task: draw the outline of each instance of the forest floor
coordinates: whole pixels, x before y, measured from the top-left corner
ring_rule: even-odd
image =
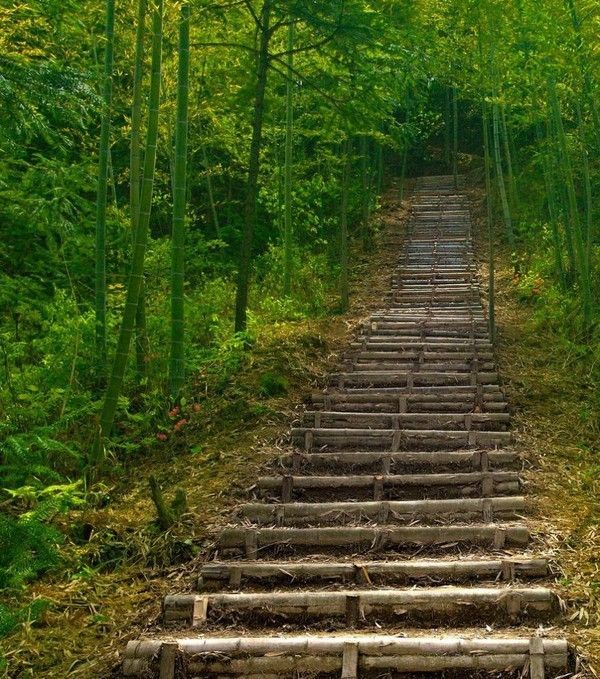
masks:
[[[226,406],[190,425],[176,442],[164,445],[126,470],[125,476],[110,486],[111,501],[106,508],[69,513],[69,521],[88,528],[88,542],[68,545],[65,571],[48,577],[30,588],[29,595],[47,600],[51,605],[39,621],[25,625],[1,643],[7,663],[6,677],[109,677],[126,643],[158,619],[161,598],[181,580],[191,576],[213,525],[224,522],[233,505],[240,501],[261,467],[278,456],[280,443],[305,396],[320,385],[325,374],[331,371],[358,322],[380,304],[395,254],[381,246],[354,266],[352,305],[348,314],[315,320],[282,324],[258,337],[250,361],[237,378],[234,387],[246,384],[248,394],[263,372],[275,369],[290,381],[286,396],[257,399],[246,405],[247,419],[228,418]],[[567,604],[561,630],[577,645],[592,668],[600,668],[600,465],[593,452],[600,449],[600,434],[586,404],[593,403],[592,384],[575,357],[566,354],[557,337],[539,328],[534,304],[520,300],[508,249],[498,251],[497,298],[500,368],[514,416],[517,445],[527,461],[526,476],[542,543],[556,559],[557,583]],[[157,530],[148,490],[148,475],[156,475],[169,499],[177,487],[185,489],[190,509],[175,528],[165,534]],[[408,202],[400,207],[395,189],[390,191],[377,218],[396,231],[404,223]],[[472,190],[476,222],[480,224],[481,191]],[[233,409],[240,408],[232,390],[223,393]],[[482,255],[486,239],[479,238]]]

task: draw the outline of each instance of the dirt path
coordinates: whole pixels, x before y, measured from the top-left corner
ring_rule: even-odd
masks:
[[[536,678],[566,674],[573,667],[566,641],[539,626],[560,616],[558,598],[549,583],[548,561],[531,535],[520,479],[521,459],[511,446],[508,408],[496,369],[481,300],[466,195],[455,191],[449,177],[419,180],[406,241],[392,237],[388,245],[399,253],[389,294],[353,341],[342,365],[292,430],[291,442],[269,474],[256,480],[252,501],[238,507],[233,524],[217,532],[207,560],[198,571],[198,590],[166,595],[160,629],[149,629],[143,640],[129,642],[123,667],[125,676],[207,677],[379,676],[383,673],[458,670],[520,670]]]

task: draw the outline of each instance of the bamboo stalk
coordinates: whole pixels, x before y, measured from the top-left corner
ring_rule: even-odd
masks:
[[[145,25],[147,9],[147,0],[139,0],[138,6],[134,71],[130,155],[130,215],[132,239],[137,231],[137,225],[139,220],[141,169],[141,135],[143,71],[145,44]],[[147,358],[149,354],[149,343],[146,325],[145,300],[145,281],[142,281],[136,314],[136,340],[135,344],[136,354],[136,366],[138,382],[141,383],[147,372]]]
[[[270,26],[272,4],[272,0],[264,0],[260,17],[260,43],[258,55],[252,126],[252,135],[250,149],[246,190],[244,205],[244,223],[237,281],[235,315],[235,332],[242,332],[246,330],[247,324],[247,313],[252,253],[253,234],[256,216],[258,197],[258,179],[260,168],[260,156],[264,118],[264,110],[269,61],[269,46],[272,33]]]
[[[458,190],[458,132],[459,128],[458,113],[458,100],[457,87],[452,87],[452,102],[453,124],[453,141],[452,164],[453,177],[455,190]]]
[[[488,236],[488,316],[490,339],[493,345],[496,340],[495,305],[495,260],[492,203],[491,164],[487,106],[484,100],[482,104],[482,116],[484,147],[484,160],[487,216]]]
[[[105,379],[107,357],[106,316],[106,220],[109,156],[112,103],[114,48],[115,0],[106,0],[106,14],[105,33],[106,41],[103,82],[103,97],[97,182],[96,212],[95,263],[95,344],[96,376],[97,381],[100,385]]]
[[[584,332],[589,333],[592,322],[592,302],[590,276],[588,262],[586,256],[586,248],[582,231],[574,182],[574,176],[560,109],[555,82],[550,80],[548,84],[550,107],[554,121],[561,164],[562,176],[566,187],[570,221],[574,240],[578,271],[581,288]]]
[[[496,179],[502,207],[507,237],[510,245],[514,245],[514,233],[511,213],[506,192],[502,163],[499,133],[499,117],[498,106],[495,102],[492,106],[493,140],[496,174]]]
[[[339,218],[340,240],[340,310],[345,313],[349,306],[349,270],[348,219],[348,209],[349,187],[352,158],[352,142],[349,137],[344,143],[343,147],[341,189],[340,213]]]
[[[294,34],[294,22],[290,20],[287,38],[287,69],[286,92],[286,115],[284,189],[284,281],[283,292],[284,296],[290,296],[292,287],[292,240],[293,234],[292,211],[292,185],[293,163],[293,60]]]
[[[190,60],[189,27],[190,19],[190,8],[188,3],[183,3],[180,11],[177,110],[177,119],[175,153],[171,277],[171,332],[170,377],[171,398],[175,403],[179,400],[185,377],[184,278],[185,260],[185,223],[186,201],[188,117],[188,103]]]
[[[560,286],[562,290],[566,290],[567,286],[566,276],[563,263],[561,238],[560,235],[558,217],[558,209],[547,156],[545,149],[542,152],[542,171],[544,180],[548,210],[552,235],[553,250],[556,274]],[[538,123],[536,126],[536,139],[540,145],[543,138],[541,127]]]
[[[149,114],[143,178],[140,202],[140,215],[134,240],[134,249],[127,289],[126,301],[111,375],[103,403],[91,457],[92,464],[98,464],[104,457],[104,440],[112,428],[119,398],[122,388],[134,327],[140,289],[142,284],[146,247],[147,243],[152,200],[158,131],[162,51],[163,0],[156,0],[153,17],[152,64],[149,103]]]

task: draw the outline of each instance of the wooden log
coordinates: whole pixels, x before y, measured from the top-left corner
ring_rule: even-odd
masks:
[[[508,446],[512,441],[512,433],[505,431],[483,431],[479,430],[465,431],[456,430],[392,429],[333,428],[321,429],[297,427],[291,430],[292,442],[310,452],[316,447],[320,449],[324,447],[339,450],[363,450],[373,449],[395,451],[420,447],[424,449],[495,447]],[[311,446],[303,446],[309,432],[313,441]]]
[[[412,545],[421,545],[474,544],[503,548],[509,546],[525,546],[529,541],[529,531],[526,526],[519,524],[476,524],[423,527],[419,526],[399,527],[330,527],[308,528],[257,528],[234,527],[222,529],[216,540],[219,547],[244,550],[247,532],[255,534],[258,546],[264,550],[271,548],[313,549],[324,550],[351,547],[355,549],[370,550],[376,545],[375,551],[395,550],[406,548]]]
[[[325,673],[341,670],[344,649],[347,644],[357,644],[359,670],[398,671],[410,672],[450,670],[454,669],[500,671],[527,668],[530,659],[529,648],[530,640],[518,637],[473,639],[443,636],[435,637],[404,637],[376,634],[345,634],[321,636],[295,635],[272,637],[210,637],[181,639],[178,643],[180,652],[185,655],[188,671],[194,673],[215,673],[228,676],[241,676],[267,679],[281,677],[297,677],[299,672]],[[123,666],[123,676],[149,676],[163,641],[157,640],[132,641],[127,644]],[[569,667],[569,646],[565,639],[542,639],[544,665],[548,672],[565,673]]]
[[[472,351],[472,352],[456,350],[457,351],[439,350],[440,351],[424,350],[420,351],[409,349],[402,351],[396,345],[388,350],[380,347],[362,350],[352,353],[351,357],[356,359],[359,363],[371,361],[388,361],[417,360],[421,358],[426,361],[453,361],[465,363],[476,357],[484,361],[488,361],[492,362],[494,359],[492,352],[486,351]]]
[[[426,451],[388,452],[372,451],[303,453],[294,453],[280,458],[282,465],[288,467],[295,463],[295,472],[320,469],[343,468],[347,470],[376,467],[379,472],[385,467],[389,475],[393,470],[398,472],[424,468],[440,472],[459,467],[467,471],[483,471],[481,451],[457,450],[455,451]],[[520,457],[516,452],[508,450],[499,450],[495,451],[486,451],[488,469],[521,468]]]
[[[398,617],[416,621],[430,619],[432,615],[453,617],[468,615],[470,620],[490,619],[491,614],[496,619],[514,619],[514,602],[519,601],[518,616],[545,619],[558,609],[558,598],[552,590],[544,587],[471,587],[445,586],[424,588],[396,589],[357,589],[353,590],[232,593],[214,593],[199,595],[171,595],[165,598],[163,606],[166,620],[171,623],[174,619],[169,613],[171,608],[176,609],[178,615],[185,607],[189,607],[189,615],[180,622],[189,621],[198,609],[206,610],[206,617],[200,622],[231,615],[252,614],[254,622],[257,616],[266,623],[283,616],[287,619],[299,617],[310,622],[325,618],[344,618],[348,627],[373,624],[377,619]]]
[[[169,595],[164,598],[163,603],[163,620],[166,625],[179,625],[186,624],[192,627],[200,626],[206,621],[207,614],[208,598],[197,595],[190,594],[186,595]]]
[[[539,637],[531,637],[529,648],[530,660],[530,669],[529,674],[531,679],[544,679],[545,673],[544,653],[545,653],[543,640]]]
[[[448,361],[442,362],[433,362],[397,361],[397,360],[373,362],[374,361],[364,361],[359,359],[352,361],[348,361],[342,364],[342,368],[347,371],[371,372],[376,373],[394,371],[411,371],[415,373],[439,373],[443,372],[460,373],[473,372],[472,364],[465,362],[464,363]],[[491,372],[495,370],[495,365],[492,361],[480,363],[479,368],[482,372]]]
[[[351,372],[333,373],[330,379],[332,383],[351,386],[356,385],[369,385],[374,386],[387,385],[416,387],[423,386],[447,386],[451,385],[462,386],[472,386],[472,373],[465,373],[448,371],[416,372],[408,370],[388,370],[370,371],[356,370]],[[498,384],[498,373],[491,372],[478,372],[474,374],[475,384]]]
[[[433,517],[437,521],[451,522],[461,518],[484,518],[488,515],[486,523],[491,523],[495,519],[510,519],[519,518],[525,510],[525,498],[518,496],[492,498],[424,500],[401,501],[290,503],[273,505],[262,503],[250,503],[242,505],[236,512],[239,517],[259,524],[294,525],[305,523],[320,525],[335,523],[344,525],[351,521],[378,521],[384,507],[387,515],[387,523],[393,524],[413,521],[417,518],[426,518]],[[377,481],[383,477],[373,477]]]
[[[404,387],[372,388],[358,388],[351,391],[345,391],[329,388],[320,393],[316,393],[311,396],[312,403],[323,403],[326,398],[335,399],[341,402],[361,402],[396,401],[399,396],[406,396],[410,403],[419,402],[443,402],[462,401],[475,398],[479,388],[484,402],[493,401],[504,401],[504,396],[500,388],[496,385],[467,385],[446,385],[415,387],[408,389]]]
[[[549,570],[547,559],[512,556],[506,559],[426,559],[383,561],[360,561],[307,562],[273,561],[245,562],[209,562],[202,565],[197,585],[201,590],[230,583],[233,569],[240,574],[241,580],[272,587],[273,582],[282,582],[286,584],[328,580],[351,582],[357,580],[357,568],[361,573],[360,581],[365,573],[372,584],[389,584],[393,582],[409,583],[423,581],[448,583],[469,580],[493,580],[502,579],[511,581],[515,578],[536,578],[548,576]]]
[[[319,410],[321,411],[306,411],[303,415],[303,423],[307,426],[313,428],[336,428],[351,427],[364,428],[366,424],[370,429],[376,426],[385,429],[392,428],[437,430],[460,429],[468,430],[474,428],[507,426],[511,420],[509,413],[409,413],[376,413],[345,411]]]
[[[159,679],[175,679],[176,665],[178,650],[178,646],[177,642],[171,642],[167,641],[167,642],[162,643],[160,650],[159,671]]]
[[[383,476],[384,487],[404,487],[416,486],[420,487],[443,486],[468,486],[482,483],[486,479],[491,479],[495,484],[506,482],[519,483],[519,473],[511,471],[498,471],[494,472],[473,472],[438,474],[405,474]],[[313,488],[324,489],[351,488],[371,488],[378,475],[329,475],[315,476],[293,476],[293,483],[294,489],[309,489]],[[257,484],[260,489],[282,489],[283,477],[274,476],[272,477],[260,477]]]

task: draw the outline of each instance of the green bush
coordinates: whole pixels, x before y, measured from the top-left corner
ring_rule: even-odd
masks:
[[[260,394],[265,397],[271,397],[285,395],[289,389],[289,385],[287,379],[283,376],[273,372],[267,372],[262,375],[260,379]]]

